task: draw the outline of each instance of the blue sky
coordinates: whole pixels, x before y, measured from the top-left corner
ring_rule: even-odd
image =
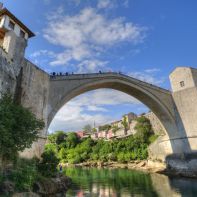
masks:
[[[109,71],[121,71],[126,74],[133,76],[165,88],[170,89],[170,84],[168,78],[170,72],[177,66],[188,66],[197,67],[197,21],[197,14],[196,10],[197,6],[197,1],[193,0],[188,1],[180,0],[118,0],[27,0],[8,0],[2,1],[6,7],[27,25],[37,36],[29,40],[29,44],[26,53],[26,57],[48,72],[56,71],[81,73],[90,72],[98,72],[98,70]],[[119,92],[108,90],[98,90],[80,96],[72,100],[61,109],[53,121],[50,128],[50,132],[58,129],[67,130],[79,130],[87,123],[93,124],[94,120],[98,124],[102,124],[120,118],[122,114],[132,111],[139,114],[148,109],[131,97]]]

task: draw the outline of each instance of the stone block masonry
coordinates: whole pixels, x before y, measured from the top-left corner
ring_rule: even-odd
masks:
[[[0,48],[0,92],[3,93],[10,92],[17,101],[21,103],[25,107],[29,108],[38,118],[44,120],[46,126],[44,130],[40,131],[40,139],[32,145],[32,149],[25,150],[21,155],[30,158],[34,156],[40,156],[43,150],[44,145],[46,140],[47,132],[47,111],[49,87],[49,75],[27,60],[25,59],[21,60],[20,67],[16,61],[10,59],[8,55],[4,50]]]

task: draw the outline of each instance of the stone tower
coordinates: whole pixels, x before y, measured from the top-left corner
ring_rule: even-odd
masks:
[[[7,53],[9,58],[13,61],[19,63],[23,60],[25,51],[27,44],[28,39],[34,36],[34,33],[30,30],[18,19],[8,10],[6,8],[2,8],[2,4],[0,4],[0,47]]]
[[[188,67],[178,67],[170,74],[170,78],[172,90],[172,94],[177,112],[177,124],[179,127],[180,137],[184,140],[185,138],[185,152],[194,152],[194,150],[197,150],[197,142],[196,144],[197,136],[197,69],[192,68]]]

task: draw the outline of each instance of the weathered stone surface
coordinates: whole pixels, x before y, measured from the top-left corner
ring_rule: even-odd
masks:
[[[2,93],[9,92],[14,95],[16,86],[17,78],[17,77],[19,73],[20,69],[17,64],[9,59],[8,55],[4,52],[2,48],[0,48],[0,92]]]
[[[166,130],[165,129],[158,118],[157,117],[153,112],[149,112],[144,115],[144,116],[150,120],[152,127],[153,130],[156,135],[161,135],[159,136],[163,135],[162,136],[167,134]]]
[[[166,163],[167,167],[166,172],[172,173],[178,175],[188,177],[197,177],[197,153],[192,153],[188,154],[187,152],[186,154],[182,153],[184,154],[173,154],[166,157]]]
[[[4,181],[6,182],[1,183],[0,188],[0,194],[6,195],[14,192],[15,188],[15,186],[13,182],[9,181]]]
[[[46,195],[48,196],[54,194],[62,193],[66,192],[71,183],[71,179],[70,178],[65,176],[61,176],[56,178],[46,179],[42,181],[36,182],[33,187],[33,191],[37,193],[42,195]]]
[[[152,184],[154,187],[154,188],[159,195],[161,197],[180,197],[182,196],[181,193],[177,192],[175,189],[174,190],[170,184],[170,182],[169,177],[164,175],[153,173],[151,173],[150,176],[151,176]]]

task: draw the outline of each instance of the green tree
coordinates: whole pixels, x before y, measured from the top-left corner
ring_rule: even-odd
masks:
[[[144,116],[140,116],[142,117],[139,117],[135,120],[137,120],[137,125],[136,123],[135,130],[137,131],[135,135],[140,141],[140,142],[144,143],[144,142],[148,143],[148,138],[149,138],[152,133],[153,135],[152,128],[152,127],[149,119]]]
[[[122,121],[121,124],[123,125],[124,129],[125,136],[126,134],[127,136],[128,124],[126,116],[124,116]]]
[[[100,126],[99,127],[99,131],[109,131],[111,129],[111,125],[107,124],[106,125]]]
[[[49,135],[48,134],[48,139],[50,143],[55,143],[59,145],[60,144],[65,141],[66,136],[67,136],[65,132],[63,131],[55,131],[55,132]]]
[[[0,130],[1,134],[0,143],[0,157],[2,160],[2,166],[3,168],[7,161],[13,161],[14,158],[16,158],[18,151],[22,151],[26,148],[30,148],[33,142],[34,141],[38,139],[38,131],[44,128],[44,122],[40,120],[38,120],[34,114],[28,109],[20,105],[15,103],[12,98],[10,94],[3,94],[0,100]]]
[[[96,133],[97,131],[96,127],[95,129],[94,127],[92,130],[92,133]]]
[[[77,144],[79,139],[78,138],[76,134],[77,133],[71,132],[69,133],[68,133],[66,138],[65,141],[66,139],[66,144],[67,148],[74,148]]]
[[[92,126],[89,124],[88,124],[84,126],[83,130],[87,133],[91,133],[92,129]]]
[[[42,157],[41,161],[38,165],[38,170],[43,176],[48,177],[56,175],[57,171],[57,167],[59,163],[59,160],[55,152],[51,149],[48,149],[44,151],[41,156]]]

